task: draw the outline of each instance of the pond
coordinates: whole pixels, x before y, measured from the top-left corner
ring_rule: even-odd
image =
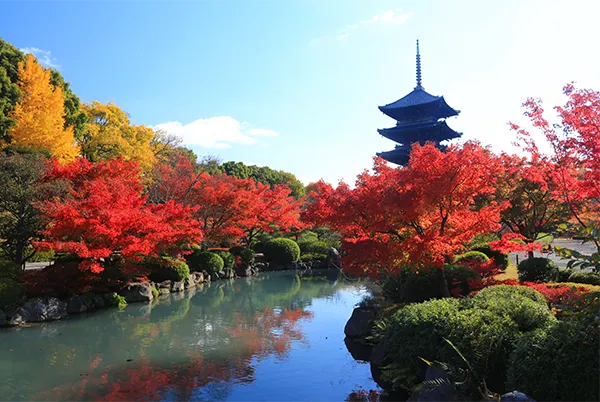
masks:
[[[172,294],[152,304],[133,304],[122,310],[105,310],[60,321],[0,331],[0,395],[2,400],[146,400],[293,401],[344,401],[355,392],[379,389],[371,378],[369,365],[356,362],[345,347],[343,330],[354,306],[368,292],[363,285],[314,277],[301,279],[292,272],[264,273],[254,278],[220,281],[182,294]]]

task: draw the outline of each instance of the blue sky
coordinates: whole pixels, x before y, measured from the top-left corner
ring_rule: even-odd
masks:
[[[432,1],[272,0],[152,2],[132,1],[1,2],[2,17],[0,36],[20,48],[32,50],[43,61],[57,67],[83,101],[113,101],[129,113],[133,123],[162,127],[182,136],[195,153],[290,171],[306,182],[322,179],[335,184],[340,178],[352,182],[357,173],[371,166],[374,153],[392,149],[394,145],[375,131],[395,124],[376,108],[410,93],[415,85],[415,40],[420,39],[423,68],[423,87],[433,95],[444,95],[449,104],[462,112],[448,123],[463,134],[463,139],[476,139],[498,150],[509,150],[512,136],[506,124],[508,120],[523,122],[521,105],[528,96],[541,97],[549,107],[562,102],[561,87],[572,80],[582,87],[600,89],[600,56],[597,51],[597,17],[600,13],[600,3],[594,0],[485,2],[476,0]]]

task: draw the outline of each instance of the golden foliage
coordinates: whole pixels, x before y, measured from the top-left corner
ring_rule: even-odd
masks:
[[[127,114],[113,103],[104,104],[95,101],[90,104],[85,104],[83,108],[88,120],[87,126],[83,136],[79,141],[82,155],[92,162],[120,157],[127,161],[132,160],[138,162],[143,169],[147,170],[152,166],[156,159],[154,155],[151,143],[155,136],[154,131],[150,128],[142,125],[138,126],[130,124],[130,120]]]
[[[38,64],[34,56],[30,54],[26,58],[25,63],[20,62],[18,68],[19,81],[18,85],[22,95],[20,101],[9,115],[17,122],[9,131],[9,136],[11,140],[11,145],[28,148],[38,151],[47,151],[63,163],[71,162],[78,155],[78,150],[75,145],[72,127],[64,128],[64,100],[62,88],[53,86],[50,81],[51,71]]]

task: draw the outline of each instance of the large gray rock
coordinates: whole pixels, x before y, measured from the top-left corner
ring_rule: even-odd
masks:
[[[341,268],[341,256],[339,252],[336,248],[331,247],[328,249],[327,266],[327,267],[336,268]]]
[[[193,288],[197,285],[196,284],[194,280],[191,276],[190,276],[184,280],[184,288],[187,289]]]
[[[359,337],[363,337],[369,334],[371,329],[371,320],[376,316],[376,310],[373,308],[366,308],[358,307],[353,310],[353,312],[344,329],[345,336],[352,338]]]
[[[373,349],[370,358],[370,368],[371,374],[373,379],[379,386],[387,391],[393,391],[393,383],[384,381],[382,377],[383,372],[383,368],[391,363],[390,352],[389,344],[384,340],[376,345]]]
[[[86,312],[88,308],[86,304],[83,299],[83,297],[79,295],[75,295],[68,300],[67,305],[67,310],[68,314],[78,314]]]
[[[160,295],[166,295],[170,294],[170,292],[169,288],[159,288],[158,290]]]
[[[360,361],[369,361],[372,353],[373,347],[372,345],[368,345],[360,341],[360,339],[354,338],[345,337],[344,342],[348,350],[354,359]]]
[[[171,292],[180,292],[184,291],[185,287],[185,285],[184,281],[178,281],[180,282],[172,281],[171,288]]]
[[[204,281],[204,274],[201,272],[192,272],[190,275],[196,285],[197,286],[203,283]]]
[[[164,288],[165,289],[169,289],[170,291],[171,285],[171,280],[166,280],[155,284],[157,289],[159,290]]]
[[[535,402],[535,400],[523,393],[519,392],[515,390],[509,393],[507,393],[501,396],[500,402]]]
[[[434,386],[425,386],[423,385],[411,395],[408,401],[431,402],[454,401],[458,401],[459,398],[446,374],[443,370],[430,366],[427,370],[425,379],[429,384],[436,383],[440,385]]]
[[[93,300],[94,304],[96,308],[101,309],[106,308],[107,306],[106,302],[103,296],[99,295],[94,295]]]
[[[204,275],[204,279],[206,282],[210,282],[211,281],[211,277],[207,271],[202,271],[203,277]]]
[[[1,310],[0,311],[0,327],[2,327],[6,325],[6,317],[5,313]]]
[[[9,322],[10,325],[19,325],[28,322],[40,322],[58,320],[67,317],[67,307],[65,303],[56,298],[50,297],[28,300],[24,305],[20,307],[13,313]]]
[[[134,283],[128,284],[125,288],[121,290],[121,294],[125,299],[127,303],[143,302],[147,302],[152,301],[153,297],[151,286],[149,283],[142,282],[138,283]]]

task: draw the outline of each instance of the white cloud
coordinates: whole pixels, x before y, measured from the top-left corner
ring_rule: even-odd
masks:
[[[169,122],[159,124],[153,127],[181,137],[184,144],[191,145],[197,145],[204,148],[221,149],[230,148],[232,144],[249,145],[256,143],[257,139],[253,137],[266,136],[275,136],[280,135],[276,131],[262,128],[246,128],[247,124],[239,122],[231,116],[218,116],[204,119],[199,119],[187,124],[183,124],[179,122]]]
[[[338,33],[335,37],[338,40],[345,40],[357,31],[368,26],[379,25],[397,25],[405,23],[414,13],[403,12],[401,8],[385,11],[370,18],[353,24],[348,25]],[[317,38],[312,40],[310,44],[315,44],[327,38],[327,36],[325,37]]]
[[[47,50],[48,51],[34,47],[28,47],[20,49],[23,53],[27,54],[31,54],[35,56],[38,62],[43,66],[56,69],[60,67],[55,58],[52,56],[51,51]]]

